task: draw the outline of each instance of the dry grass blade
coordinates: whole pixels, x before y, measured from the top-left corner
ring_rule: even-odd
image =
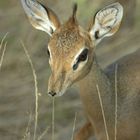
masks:
[[[75,139],[74,138],[74,133],[76,125],[77,116],[77,112],[76,111],[75,115],[73,127],[72,135],[71,140]]]
[[[38,140],[40,140],[45,136],[49,129],[50,128],[46,128],[44,132],[38,137]]]
[[[33,65],[32,61],[28,52],[22,40],[21,43],[21,44],[27,57],[31,67],[34,80],[35,92],[35,124],[34,131],[34,135],[33,139],[36,140],[36,134],[38,122],[38,92],[39,94],[38,90],[38,86],[37,77],[34,66]]]
[[[0,52],[3,45],[3,43],[9,33],[7,32],[4,37],[3,37],[1,42],[0,45]]]
[[[55,126],[55,98],[52,98],[52,140],[54,140],[54,136]]]
[[[101,111],[102,111],[103,118],[105,129],[107,140],[109,140],[109,136],[107,126],[105,115],[102,101],[101,96],[100,89],[99,91],[99,86],[97,84],[96,86],[98,94],[101,107]]]
[[[4,58],[4,57],[6,50],[7,46],[7,42],[6,42],[3,49],[1,58],[0,59],[0,71],[2,66],[2,65]]]
[[[117,77],[118,73],[117,75],[118,70],[118,66],[116,63],[115,70],[115,136],[114,140],[118,139],[117,138],[117,117],[118,119],[117,113],[118,115],[117,111],[118,112],[117,108],[118,102],[117,91],[118,93],[117,88]]]
[[[25,134],[22,140],[30,140],[31,135],[30,134],[30,128],[32,117],[32,113],[30,113],[29,118],[29,119],[25,132]]]
[[[7,42],[6,42],[3,49],[1,58],[0,59],[0,71],[1,69],[4,58],[5,53],[7,46]],[[0,45],[0,52],[3,46],[4,41],[9,33],[6,33],[4,37],[2,39]]]

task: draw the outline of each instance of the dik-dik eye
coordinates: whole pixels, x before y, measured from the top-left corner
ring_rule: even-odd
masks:
[[[76,60],[73,66],[73,70],[76,70],[78,68],[79,64],[83,62],[83,63],[87,60],[88,56],[88,49],[86,48],[82,50],[82,53],[81,51],[79,55],[78,53],[78,57],[77,55]]]
[[[88,53],[88,49],[87,48],[83,50],[81,54],[80,54],[78,58],[78,62],[85,61],[87,58]]]

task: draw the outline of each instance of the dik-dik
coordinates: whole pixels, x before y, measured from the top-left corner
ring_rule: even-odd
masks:
[[[57,16],[52,10],[38,2],[34,0],[21,0],[25,11],[32,25],[37,29],[44,31],[50,35],[51,37],[48,45],[49,63],[51,67],[52,73],[49,80],[48,90],[48,94],[54,97],[63,95],[69,87],[76,83],[79,85],[79,93],[86,113],[88,117],[88,121],[83,128],[79,131],[75,137],[75,140],[88,140],[93,134],[97,140],[107,140],[106,134],[108,131],[109,140],[115,140],[115,136],[117,140],[140,140],[140,57],[137,53],[122,59],[118,62],[117,79],[117,85],[115,85],[115,70],[110,70],[105,73],[105,70],[103,71],[98,64],[96,57],[96,53],[95,49],[97,45],[104,37],[111,36],[115,34],[119,28],[123,15],[123,7],[119,3],[115,3],[108,6],[97,12],[92,21],[88,30],[83,29],[78,23],[76,16],[77,6],[75,5],[73,9],[73,13],[66,23],[61,24]],[[114,131],[115,125],[115,87],[117,87],[117,94],[118,98],[117,107],[117,133],[116,137]],[[99,99],[99,90],[101,96],[105,119],[106,119],[107,131],[105,131],[105,125],[103,117],[103,113],[101,109],[101,105]]]

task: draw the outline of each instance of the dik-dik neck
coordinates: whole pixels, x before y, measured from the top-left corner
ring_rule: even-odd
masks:
[[[105,111],[108,112],[108,111],[112,113],[112,112],[114,108],[114,101],[113,94],[114,94],[112,89],[110,83],[109,79],[107,77],[101,69],[99,65],[98,65],[96,61],[94,61],[92,67],[90,71],[86,77],[80,81],[79,82],[80,92],[80,96],[83,103],[83,105],[88,114],[93,118],[98,119],[102,118],[101,107],[99,100],[99,96],[97,91],[97,87],[98,85],[99,89],[103,104]],[[106,113],[107,117],[109,114],[110,113]],[[97,116],[98,115],[100,116]]]

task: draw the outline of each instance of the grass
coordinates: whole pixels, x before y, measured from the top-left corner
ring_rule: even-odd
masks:
[[[28,52],[22,40],[21,43],[21,44],[28,59],[29,63],[31,67],[34,80],[35,94],[35,122],[34,126],[35,124],[34,129],[34,134],[33,139],[36,140],[36,134],[38,122],[38,94],[39,94],[38,90],[38,86],[37,77],[34,66],[33,65],[32,61]]]
[[[109,133],[108,132],[106,120],[105,116],[105,112],[103,106],[101,95],[100,90],[98,84],[96,86],[98,95],[99,97],[100,104],[103,117],[104,124],[106,135],[107,140],[111,140],[109,138]]]
[[[6,127],[5,128],[1,125],[0,129],[9,130],[13,132],[13,127],[18,130],[15,134],[23,135],[22,129],[26,130],[26,138],[33,139],[31,131],[33,130],[34,136],[37,139],[41,140],[50,129],[44,127],[53,124],[50,120],[53,120],[52,109],[51,110],[52,101],[50,101],[45,94],[43,97],[39,98],[38,104],[36,106],[35,111],[36,113],[38,109],[38,115],[34,115],[36,116],[40,115],[40,117],[35,117],[35,121],[37,119],[36,128],[33,122],[33,128],[29,129],[29,123],[26,128],[25,124],[29,121],[26,121],[27,114],[22,114],[28,110],[23,110],[22,113],[19,111],[26,108],[25,105],[28,104],[30,105],[28,101],[32,102],[33,98],[26,100],[29,96],[28,93],[31,93],[33,89],[31,80],[29,80],[33,78],[28,73],[29,69],[24,65],[26,62],[22,56],[22,52],[19,48],[17,41],[18,37],[19,37],[26,41],[26,43],[29,47],[29,54],[33,57],[32,61],[33,61],[35,71],[38,76],[38,87],[41,92],[44,93],[46,92],[47,80],[43,79],[48,79],[49,71],[47,71],[48,67],[45,55],[43,57],[43,50],[47,44],[45,34],[33,30],[27,21],[22,14],[23,10],[21,8],[20,2],[7,0],[8,1],[0,1],[0,6],[4,5],[4,10],[0,13],[1,19],[1,37],[8,31],[11,33],[8,36],[8,50],[7,47],[6,34],[3,38],[0,44],[0,70],[2,67],[0,78],[0,92],[1,98],[6,100],[1,101],[1,114],[0,115],[2,120],[1,124],[5,123]],[[67,124],[72,121],[73,115],[72,113],[76,111],[73,108],[76,106],[81,109],[79,101],[77,98],[71,99],[71,95],[65,95],[68,97],[62,97],[62,100],[60,98],[59,108],[54,108],[54,111],[59,111],[54,114],[54,126],[52,126],[52,133],[48,133],[46,137],[51,139],[53,133],[55,133],[56,140],[60,138],[56,136],[60,136],[63,132],[59,132],[55,127],[62,128]],[[131,39],[127,39],[121,38],[125,42],[123,43],[118,42],[118,43],[115,47],[113,43],[108,44],[98,48],[106,50],[105,54],[100,53],[99,59],[102,56],[108,56],[100,60],[104,65],[109,60],[113,61],[114,56],[113,51],[118,54],[123,53],[133,49],[135,45],[139,47],[139,34],[138,32],[140,28],[139,24],[140,22],[137,22],[137,27],[134,33],[125,37],[126,38],[133,38]],[[79,4],[79,9],[78,13],[79,15],[79,19],[83,19],[84,24],[86,24],[87,20],[92,14],[99,3],[95,0],[95,4],[90,3],[86,3],[85,0],[78,0]],[[64,16],[67,18],[71,13],[71,11],[64,11],[65,6],[61,7],[60,6],[66,3],[64,2],[60,2],[59,7],[57,4],[53,4],[52,0],[46,0],[49,1],[54,9],[62,9],[58,12],[60,17]],[[117,85],[115,91],[116,96],[115,103],[115,130],[115,140],[117,139]],[[35,136],[35,127],[38,131],[43,133],[39,137]],[[25,79],[24,81],[18,74],[18,70],[20,73],[24,73]],[[8,126],[6,115],[9,115],[12,119],[8,121],[9,125]],[[82,114],[80,119],[77,120],[77,125],[79,125],[79,120],[83,121]],[[16,123],[15,119],[20,119],[20,123]],[[1,140],[4,137],[2,133],[0,134]],[[136,16],[136,21],[140,21],[138,16]],[[11,133],[5,133],[11,138]],[[12,109],[5,109],[14,105]],[[73,136],[74,132],[75,126],[73,126]],[[19,68],[23,63],[24,67]],[[139,11],[137,7],[137,15],[138,15]],[[111,51],[111,56],[107,54]],[[115,78],[115,83],[117,83],[117,78]],[[71,125],[69,131],[71,135]],[[119,51],[114,51],[114,48],[115,48]],[[140,2],[138,2],[138,7],[139,7]],[[61,100],[64,104],[61,105]],[[88,10],[84,10],[88,7]],[[15,16],[16,14],[16,18],[12,18]],[[117,76],[117,70],[115,74]],[[22,115],[16,115],[20,113]],[[16,140],[16,137],[12,138]],[[6,57],[4,56],[6,52]],[[22,102],[17,102],[19,100]],[[48,124],[49,121],[51,124]],[[66,5],[70,5],[69,3]],[[37,94],[34,96],[38,96]],[[2,110],[6,110],[5,112]],[[13,91],[10,90],[13,89]]]
[[[37,134],[38,120],[38,103],[39,103],[38,99],[39,93],[38,86],[37,77],[35,69],[33,65],[33,63],[29,54],[29,53],[24,44],[23,41],[20,41],[21,44],[24,50],[26,56],[30,65],[32,72],[34,80],[35,97],[35,115],[34,128],[34,132],[33,139],[36,140],[42,140],[44,136],[45,136],[49,129],[49,127],[46,128],[42,134],[41,134],[38,138],[36,132]],[[2,39],[1,43],[0,44],[0,50],[2,50],[2,54],[0,58],[0,68],[1,70],[3,59],[4,61],[4,57],[7,45],[7,42],[4,43],[5,40],[8,34],[6,34]],[[53,98],[52,101],[52,140],[54,140],[55,133],[54,129],[55,131],[55,98]],[[29,120],[26,128],[25,133],[22,140],[28,140],[32,139],[31,133],[30,132],[30,128],[32,117],[32,113],[30,113]],[[73,133],[74,133],[75,127],[76,118],[76,114],[75,113],[75,117],[73,129]],[[73,139],[73,134],[72,137],[71,139]],[[3,47],[3,51],[2,49]]]
[[[115,112],[114,110],[115,114],[115,122],[114,120],[115,124],[114,127],[115,125],[114,130],[114,140],[117,140],[117,123],[118,121],[117,120],[118,116],[117,118],[118,114],[118,108],[117,110],[118,106],[118,100],[117,93],[118,91],[117,84],[118,86],[117,81],[118,70],[118,66],[116,63],[115,68]],[[106,135],[107,140],[111,140],[109,138],[109,133],[108,132],[106,120],[105,115],[105,113],[102,101],[100,90],[98,84],[96,86],[98,95],[99,97],[100,104],[102,112],[103,120],[104,120],[104,124]]]
[[[3,46],[4,41],[6,38],[8,34],[7,32],[4,37],[2,39],[0,45],[0,52]]]
[[[43,138],[47,133],[49,129],[49,127],[45,129],[43,133],[39,136],[37,140],[42,140]]]
[[[0,45],[0,53],[1,51],[2,50],[2,54],[0,58],[0,71],[2,66],[2,65],[4,58],[4,57],[6,50],[7,46],[7,42],[4,43],[5,40],[8,34],[7,32],[4,37],[2,39]],[[3,51],[2,49],[3,48]]]
[[[48,132],[49,128],[47,127],[41,135],[37,138],[37,134],[35,133],[37,133],[38,121],[38,106],[39,100],[38,102],[39,98],[37,97],[41,94],[39,94],[38,85],[36,72],[32,61],[30,56],[23,42],[24,41],[20,41],[25,53],[31,68],[34,80],[35,96],[35,114],[34,129],[34,133],[33,138],[34,140],[38,139],[36,140],[41,140],[46,134]],[[28,125],[26,129],[26,134],[28,135],[25,135],[24,139],[26,139],[30,134],[29,130],[29,126],[31,118],[32,117],[30,117]],[[53,119],[54,117],[54,99],[53,102],[53,112],[52,110],[53,114]],[[54,136],[54,131],[52,133]],[[54,128],[54,124],[52,125]],[[54,118],[53,121],[54,122]]]
[[[117,95],[118,91],[117,84],[118,86],[117,81],[118,70],[118,66],[116,63],[115,70],[115,130],[114,134],[115,132],[115,136],[114,140],[117,140],[117,125],[118,111],[117,107],[118,105],[118,99]]]
[[[30,113],[28,123],[26,128],[25,133],[22,140],[30,140],[31,137],[30,128],[32,117],[32,113]]]
[[[38,101],[39,103],[38,99],[39,93],[38,86],[37,77],[35,69],[33,65],[33,63],[29,54],[22,40],[21,43],[21,44],[23,48],[27,58],[28,58],[28,61],[31,67],[32,72],[34,80],[35,94],[35,99],[36,97],[35,102],[35,121],[34,134],[33,139],[36,140],[42,140],[44,136],[45,136],[49,129],[49,127],[46,128],[42,134],[38,137],[37,138],[37,134],[35,133],[37,133],[38,119]],[[52,140],[54,140],[55,132],[55,98],[52,98]],[[31,119],[31,115],[30,117],[27,128],[26,127],[26,131],[25,135],[26,134],[24,138],[25,139],[28,137],[32,137],[30,136],[29,127]]]
[[[34,80],[35,96],[35,121],[34,134],[33,138],[34,140],[38,139],[36,140],[41,140],[46,134],[48,132],[49,128],[46,128],[42,134],[37,138],[36,133],[37,133],[38,119],[38,99],[39,93],[38,86],[37,77],[35,69],[33,65],[33,63],[27,49],[26,48],[23,42],[24,41],[20,41],[25,53],[31,68]],[[52,98],[52,140],[54,140],[55,132],[55,98]],[[27,126],[24,138],[24,140],[28,137],[32,137],[30,135],[29,127],[31,119],[31,115],[28,123],[28,126]],[[75,127],[76,125],[76,121],[77,113],[75,113],[74,125],[73,126],[73,131],[72,135],[71,140],[73,140],[74,136]]]
[[[74,134],[76,126],[77,114],[77,113],[76,111],[75,116],[73,126],[72,134],[71,139],[72,140],[74,140]]]
[[[38,139],[36,140],[41,140],[46,134],[47,133],[49,128],[46,128],[42,134],[37,138],[36,133],[37,133],[38,119],[38,95],[39,97],[38,86],[37,77],[34,66],[33,67],[33,63],[27,50],[23,42],[24,41],[20,41],[25,53],[29,63],[31,67],[32,72],[34,80],[35,94],[35,119],[34,130],[34,134],[33,138],[34,140]],[[1,70],[4,58],[5,52],[6,52],[7,42],[5,42],[6,38],[8,34],[7,32],[6,34],[2,39],[0,45],[0,52],[2,52],[2,54],[0,58],[0,70]],[[28,124],[26,128],[25,134],[22,140],[30,140],[31,138],[30,129],[29,129],[31,122],[32,117],[32,113],[31,112],[29,119]],[[52,121],[52,127],[53,129],[52,134],[52,138],[53,136],[52,140],[54,140],[54,101],[53,99],[53,103],[52,118],[53,118]]]
[[[38,99],[39,93],[38,86],[37,77],[35,69],[33,65],[33,63],[29,54],[22,40],[21,43],[21,44],[23,48],[29,63],[31,68],[34,80],[35,96],[35,115],[34,132],[33,139],[36,140],[41,140],[45,135],[48,132],[49,128],[46,128],[42,134],[37,138],[36,133],[37,133],[38,119]],[[118,139],[117,138],[117,71],[118,67],[116,64],[115,73],[115,129],[114,134],[115,132],[115,136],[114,140]],[[100,90],[98,85],[96,85],[97,90],[101,107],[104,123],[106,134],[107,140],[109,140],[109,136],[107,126],[105,115],[105,114],[102,102]],[[52,98],[52,140],[54,140],[55,132],[55,98]],[[2,63],[4,58],[5,50],[6,52],[7,41],[5,44],[4,42],[7,36],[7,33],[3,38],[0,44],[0,50],[1,50],[3,46],[3,48],[1,57],[0,62],[0,70],[2,65]],[[30,139],[31,136],[29,128],[30,126],[32,115],[30,115],[29,120],[25,133],[23,140],[28,139]],[[72,134],[71,139],[72,140],[74,139],[74,133],[76,125],[77,113],[75,113],[75,116],[74,121]]]
[[[0,60],[0,71],[1,69],[4,58],[5,53],[6,51],[7,43],[7,41],[4,45],[4,46]]]
[[[54,140],[55,132],[55,98],[52,98],[52,140]]]
[[[40,140],[45,136],[49,129],[48,127],[46,128],[42,134],[41,134],[38,138],[36,132],[37,134],[38,120],[38,99],[39,93],[38,86],[37,77],[35,69],[33,65],[33,63],[27,49],[26,48],[22,40],[21,43],[21,44],[23,48],[29,63],[31,68],[34,80],[35,96],[35,115],[34,132],[33,139],[36,140]],[[115,126],[114,130],[115,135],[114,140],[117,140],[117,103],[118,105],[117,98],[117,79],[118,65],[116,65],[115,70]],[[97,90],[101,107],[104,123],[106,134],[107,140],[110,140],[109,137],[107,126],[105,115],[104,108],[102,102],[100,90],[98,85],[96,85]],[[52,140],[54,140],[55,132],[55,98],[52,98]],[[0,50],[2,50],[2,54],[0,60],[0,70],[1,68],[5,53],[7,44],[7,42],[5,42],[5,40],[7,36],[7,33],[3,38],[0,44]],[[32,115],[30,115],[29,120],[25,133],[23,140],[28,139],[32,139],[30,138],[31,136],[30,131],[29,129],[31,121]],[[71,139],[72,140],[74,139],[74,135],[76,124],[77,117],[77,113],[75,113],[75,116],[74,121],[72,134]],[[3,51],[2,49],[3,47]]]

